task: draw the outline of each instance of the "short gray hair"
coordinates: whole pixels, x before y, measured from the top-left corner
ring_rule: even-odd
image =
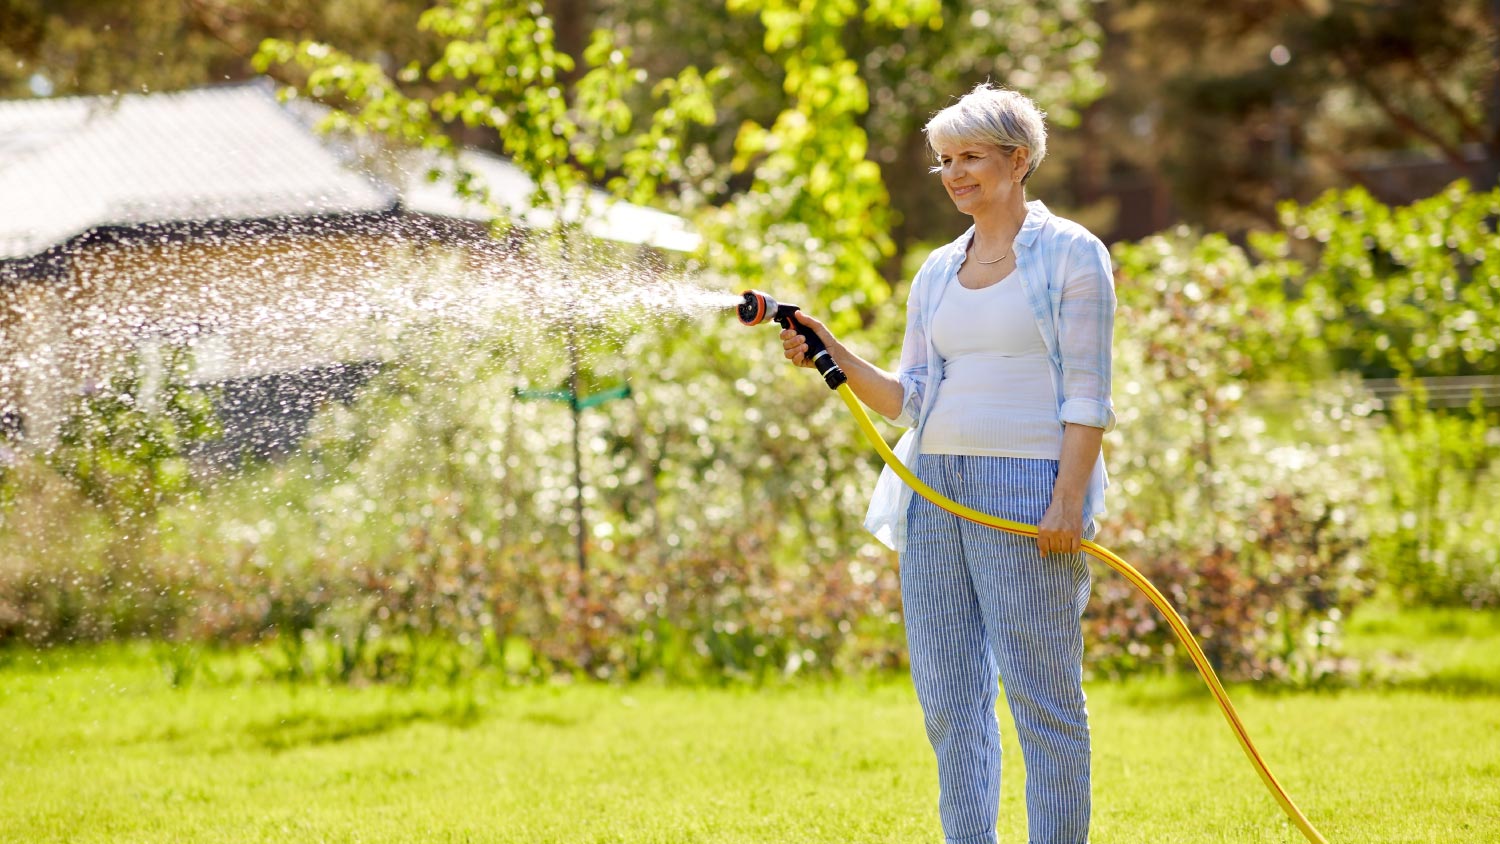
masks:
[[[1009,152],[1022,146],[1029,150],[1028,169],[1021,182],[1027,181],[1046,155],[1046,136],[1045,115],[1030,98],[1018,92],[997,87],[984,81],[956,102],[937,113],[926,125],[925,129],[930,149],[935,157],[938,144],[976,142],[995,145]]]

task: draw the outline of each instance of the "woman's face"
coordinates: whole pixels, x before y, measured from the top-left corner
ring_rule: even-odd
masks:
[[[1018,148],[1008,153],[997,145],[979,142],[959,141],[936,146],[942,181],[950,197],[959,211],[972,216],[990,209],[1002,209],[1022,189],[1018,179],[1025,173],[1026,149]]]

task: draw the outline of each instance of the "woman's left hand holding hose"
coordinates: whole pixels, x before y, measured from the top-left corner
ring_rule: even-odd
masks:
[[[1074,553],[1080,551],[1084,526],[1083,508],[1085,495],[1095,462],[1100,452],[1104,429],[1071,423],[1065,425],[1058,474],[1048,508],[1038,526],[1038,549],[1043,556],[1052,553]]]
[[[1060,498],[1055,494],[1038,527],[1038,536],[1037,540],[1039,551],[1044,557],[1050,553],[1074,553],[1081,550],[1083,528],[1081,496],[1075,500]]]

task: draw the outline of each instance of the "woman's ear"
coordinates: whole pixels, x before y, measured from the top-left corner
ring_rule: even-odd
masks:
[[[1016,183],[1020,183],[1026,175],[1028,170],[1030,153],[1029,149],[1025,147],[1017,147],[1012,156],[1012,180]]]

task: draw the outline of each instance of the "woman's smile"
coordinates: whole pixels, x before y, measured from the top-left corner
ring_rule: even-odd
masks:
[[[963,213],[972,214],[982,212],[982,206],[1004,205],[1013,165],[1012,157],[1003,148],[990,144],[967,142],[937,149],[942,181],[951,198]]]

